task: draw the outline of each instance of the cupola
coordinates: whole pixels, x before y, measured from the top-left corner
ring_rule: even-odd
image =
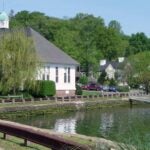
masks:
[[[1,13],[0,14],[0,28],[4,29],[7,28],[5,29],[9,28],[9,18],[7,14],[5,13],[7,12],[3,12]]]

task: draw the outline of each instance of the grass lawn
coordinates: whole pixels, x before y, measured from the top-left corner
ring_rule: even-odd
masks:
[[[96,95],[100,95],[101,94],[100,91],[93,91],[87,90],[83,90],[82,96],[83,94],[83,96]]]
[[[24,144],[23,146],[24,140],[22,139],[11,136],[7,135],[7,140],[5,140],[1,137],[3,137],[2,133],[0,133],[0,150],[50,150],[50,148],[47,148],[43,146],[30,142],[28,142],[28,146],[24,146]],[[96,143],[88,139],[84,139],[77,136],[77,138],[74,134],[74,136],[70,136],[66,135],[65,137],[65,135],[61,135],[61,137],[63,137],[65,139],[70,140],[71,137],[71,140],[84,145],[89,145],[93,147],[94,147],[95,144]]]
[[[17,137],[8,136],[7,140],[5,140],[1,137],[3,137],[2,133],[0,133],[0,150],[2,149],[3,150],[48,150],[50,149],[43,146],[40,146],[40,145],[29,142],[28,146],[27,147],[23,145],[24,141],[23,139],[15,138]]]

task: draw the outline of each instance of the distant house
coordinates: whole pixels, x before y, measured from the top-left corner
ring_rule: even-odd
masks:
[[[23,30],[27,36],[31,37],[33,40],[37,54],[43,64],[43,66],[38,72],[37,76],[37,80],[51,80],[55,82],[56,84],[56,95],[59,96],[71,95],[75,95],[75,91],[76,89],[75,85],[76,71],[76,67],[79,66],[79,63],[64,52],[49,41],[42,36],[42,35],[31,28],[25,28]],[[9,24],[8,15],[7,17],[6,13],[1,13],[0,16],[0,27],[3,31],[4,28],[6,33],[7,30],[9,32],[8,26]]]
[[[104,60],[100,60],[100,72],[105,72],[108,79],[115,79],[115,73],[122,71],[121,70],[120,65],[121,67],[121,63],[122,65],[124,61],[124,57],[119,57],[117,61],[110,61]]]

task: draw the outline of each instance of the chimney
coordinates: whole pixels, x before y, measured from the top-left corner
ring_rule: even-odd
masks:
[[[124,57],[118,57],[118,62],[120,63],[124,61]]]
[[[104,66],[106,64],[106,60],[104,59],[105,60],[100,60],[100,66]]]

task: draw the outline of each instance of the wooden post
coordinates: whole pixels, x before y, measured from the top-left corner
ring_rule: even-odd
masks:
[[[114,94],[114,93],[111,93],[111,97],[113,100]]]
[[[15,104],[15,99],[12,99],[12,104]]]
[[[31,97],[31,102],[34,103],[34,99],[32,98]]]
[[[4,98],[3,100],[2,98],[2,104],[6,103],[5,102]]]
[[[7,136],[5,132],[3,135],[3,139],[6,140]]]
[[[55,102],[57,103],[57,97],[53,97],[55,98]]]
[[[62,102],[64,102],[64,95],[62,98]]]
[[[24,146],[27,146],[28,144],[28,143],[27,139],[24,139]]]

